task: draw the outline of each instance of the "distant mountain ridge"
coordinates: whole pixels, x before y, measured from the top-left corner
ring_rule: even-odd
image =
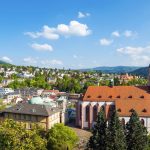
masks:
[[[142,67],[136,66],[116,66],[112,67],[106,66],[100,66],[102,67],[97,67],[89,69],[81,69],[81,71],[101,71],[103,73],[126,73],[133,72],[133,71],[138,69]]]
[[[139,68],[129,73],[140,76],[144,76],[147,77],[148,75],[148,67],[143,67]]]

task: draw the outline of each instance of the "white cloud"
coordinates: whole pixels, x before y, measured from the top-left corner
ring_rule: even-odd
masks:
[[[137,35],[137,33],[130,30],[125,30],[127,31],[124,31],[123,35],[126,37],[133,37]]]
[[[60,23],[57,27],[57,32],[62,35],[73,36],[86,36],[90,34],[91,34],[91,30],[89,30],[88,26],[85,24],[83,24],[77,21],[70,21],[69,25],[61,24]]]
[[[119,31],[115,31],[111,33],[113,34],[112,35],[116,37],[120,37],[120,35]]]
[[[83,18],[91,16],[90,15],[90,13],[88,13],[78,12],[78,18]]]
[[[44,25],[41,32],[26,32],[25,35],[27,35],[31,37],[32,38],[37,38],[41,37],[51,40],[55,40],[59,39],[59,35],[56,33],[56,29],[55,28],[51,28],[46,25]]]
[[[12,61],[9,57],[5,56],[4,56],[0,59],[6,62],[11,63]]]
[[[146,65],[150,63],[150,46],[142,47],[135,47],[127,46],[129,47],[125,47],[117,49],[117,52],[122,53],[120,54],[126,55],[130,57],[132,61],[132,64],[137,65]]]
[[[56,28],[47,26],[48,25],[44,25],[43,28],[41,32],[28,32],[24,33],[24,34],[29,36],[33,38],[39,38],[41,37],[52,40],[56,40],[60,38],[59,37],[60,35],[67,36],[89,36],[87,35],[91,34],[91,30],[89,30],[88,26],[85,24],[79,23],[81,22],[76,21],[72,20],[74,21],[70,21],[69,25],[63,24],[58,24]]]
[[[42,44],[35,43],[31,44],[31,47],[36,50],[41,51],[51,51],[49,52],[53,51],[53,47],[51,45],[47,44]]]
[[[24,62],[28,64],[37,64],[37,58],[27,57],[23,59]]]
[[[112,44],[113,42],[113,40],[108,40],[110,39],[102,38],[104,39],[100,39],[100,44],[103,46],[108,46]]]

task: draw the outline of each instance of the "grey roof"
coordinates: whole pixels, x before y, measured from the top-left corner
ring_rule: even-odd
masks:
[[[57,108],[53,108],[49,106],[45,105],[32,104],[24,103],[20,103],[16,105],[9,108],[6,108],[3,112],[3,113],[7,112],[19,114],[29,114],[34,115],[45,116],[49,116],[57,112],[63,111],[61,109]]]

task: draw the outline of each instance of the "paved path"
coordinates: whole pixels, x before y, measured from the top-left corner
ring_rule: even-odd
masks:
[[[90,136],[92,135],[91,132],[90,132],[86,130],[80,129],[73,126],[70,126],[77,134],[79,138],[78,147],[77,145],[78,148],[73,149],[76,150],[84,150],[86,146],[88,141],[89,141]]]

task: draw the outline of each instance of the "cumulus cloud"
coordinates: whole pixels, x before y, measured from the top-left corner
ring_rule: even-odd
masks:
[[[59,39],[60,35],[67,36],[89,36],[87,35],[91,34],[91,30],[89,30],[88,26],[85,24],[79,23],[81,22],[76,21],[72,20],[74,21],[70,21],[70,23],[68,25],[64,24],[58,24],[57,27],[50,27],[46,25],[44,25],[41,32],[27,32],[23,34],[30,36],[32,38],[37,38],[41,37],[52,40],[56,40]]]
[[[9,57],[5,56],[4,56],[0,59],[6,62],[11,63],[12,61]]]
[[[88,13],[78,12],[78,18],[83,18],[91,16],[90,15],[90,13]]]
[[[125,30],[127,31],[124,31],[123,35],[126,37],[133,37],[137,35],[137,33],[130,30]]]
[[[36,50],[39,51],[51,51],[49,52],[53,51],[53,47],[51,45],[47,44],[43,44],[34,43],[30,45],[32,46],[31,47]]]
[[[73,36],[86,36],[90,34],[91,34],[91,30],[89,30],[88,26],[85,24],[83,24],[77,21],[70,21],[69,25],[61,24],[60,23],[57,27],[57,32],[62,35]]]
[[[112,35],[115,37],[120,37],[120,35],[119,31],[115,31],[111,33],[113,34]]]
[[[104,38],[100,39],[99,43],[100,41],[100,45],[104,46],[108,46],[112,44],[113,42],[113,40],[105,39],[107,38]]]
[[[150,63],[150,46],[142,47],[135,47],[127,46],[129,47],[125,47],[117,49],[117,52],[121,53],[121,54],[129,56],[131,59],[133,64],[136,65],[146,65]]]
[[[32,38],[37,38],[41,37],[52,40],[56,40],[59,39],[59,35],[56,33],[56,29],[55,28],[51,28],[46,25],[44,25],[41,32],[26,32],[25,35],[27,35],[31,37]]]

